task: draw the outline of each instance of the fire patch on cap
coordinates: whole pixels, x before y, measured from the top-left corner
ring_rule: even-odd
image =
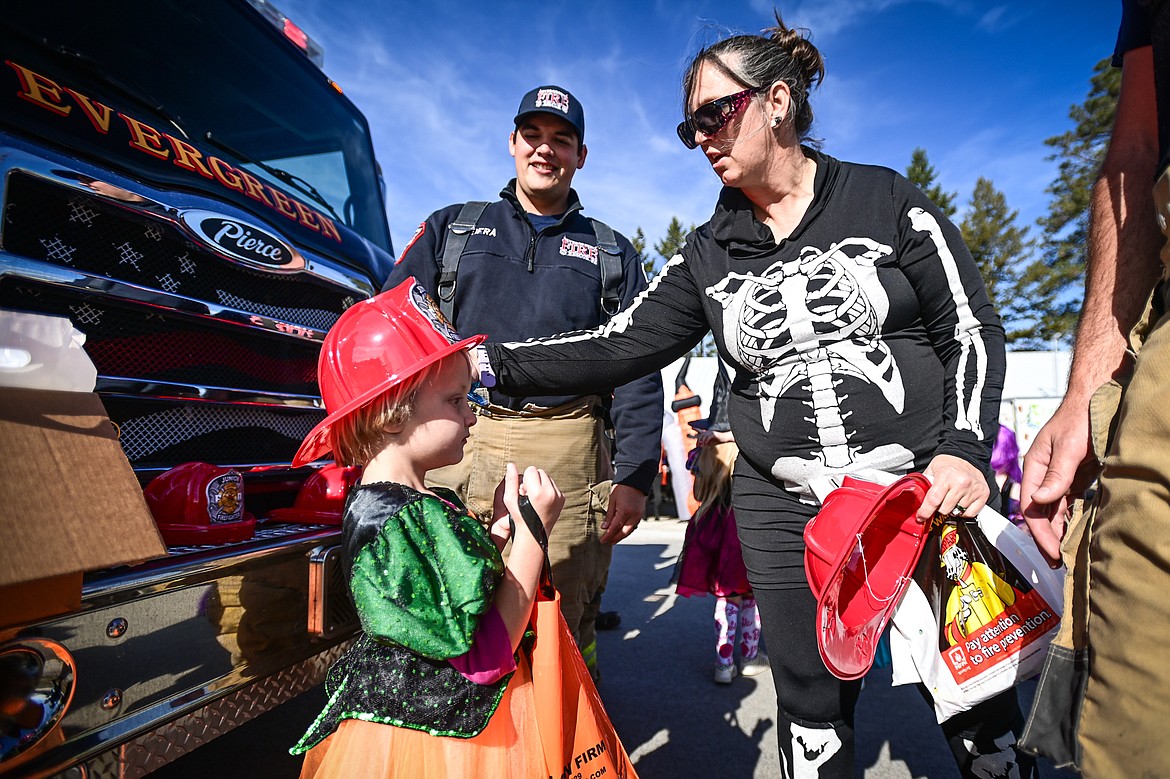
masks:
[[[570,109],[569,98],[568,94],[558,90],[552,89],[540,89],[537,94],[534,105],[535,108],[552,108],[568,114]]]

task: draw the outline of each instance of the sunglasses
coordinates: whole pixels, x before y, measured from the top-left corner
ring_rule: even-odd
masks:
[[[755,94],[765,91],[766,87],[755,87],[711,101],[700,106],[677,126],[677,133],[683,144],[689,149],[695,149],[698,145],[695,139],[695,133],[700,132],[709,137],[714,136],[728,124],[737,114],[741,112]]]

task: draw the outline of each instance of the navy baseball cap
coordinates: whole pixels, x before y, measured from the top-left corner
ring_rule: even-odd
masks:
[[[537,112],[549,113],[567,121],[577,130],[580,142],[584,142],[585,126],[584,114],[580,102],[566,90],[558,86],[550,85],[538,87],[528,92],[521,101],[514,122],[517,126],[525,115]]]

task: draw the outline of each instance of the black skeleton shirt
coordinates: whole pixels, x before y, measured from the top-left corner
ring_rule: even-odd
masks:
[[[740,190],[724,188],[711,221],[697,229],[634,303],[602,328],[519,343],[487,344],[488,353],[502,391],[529,394],[557,390],[583,392],[616,385],[661,368],[688,351],[710,328],[723,359],[736,370],[729,407],[730,422],[742,455],[758,473],[805,504],[813,500],[807,484],[815,476],[874,468],[897,473],[923,469],[935,454],[955,454],[985,471],[997,426],[1005,364],[1003,330],[975,264],[957,229],[916,186],[890,169],[847,163],[805,148],[817,166],[813,201],[795,231],[778,245]]]

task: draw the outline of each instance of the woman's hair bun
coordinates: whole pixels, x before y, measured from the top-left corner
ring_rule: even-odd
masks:
[[[790,28],[783,21],[777,10],[775,16],[777,24],[762,31],[774,44],[782,48],[799,68],[805,83],[810,90],[821,82],[825,72],[823,56],[809,39],[809,30],[805,28]]]

